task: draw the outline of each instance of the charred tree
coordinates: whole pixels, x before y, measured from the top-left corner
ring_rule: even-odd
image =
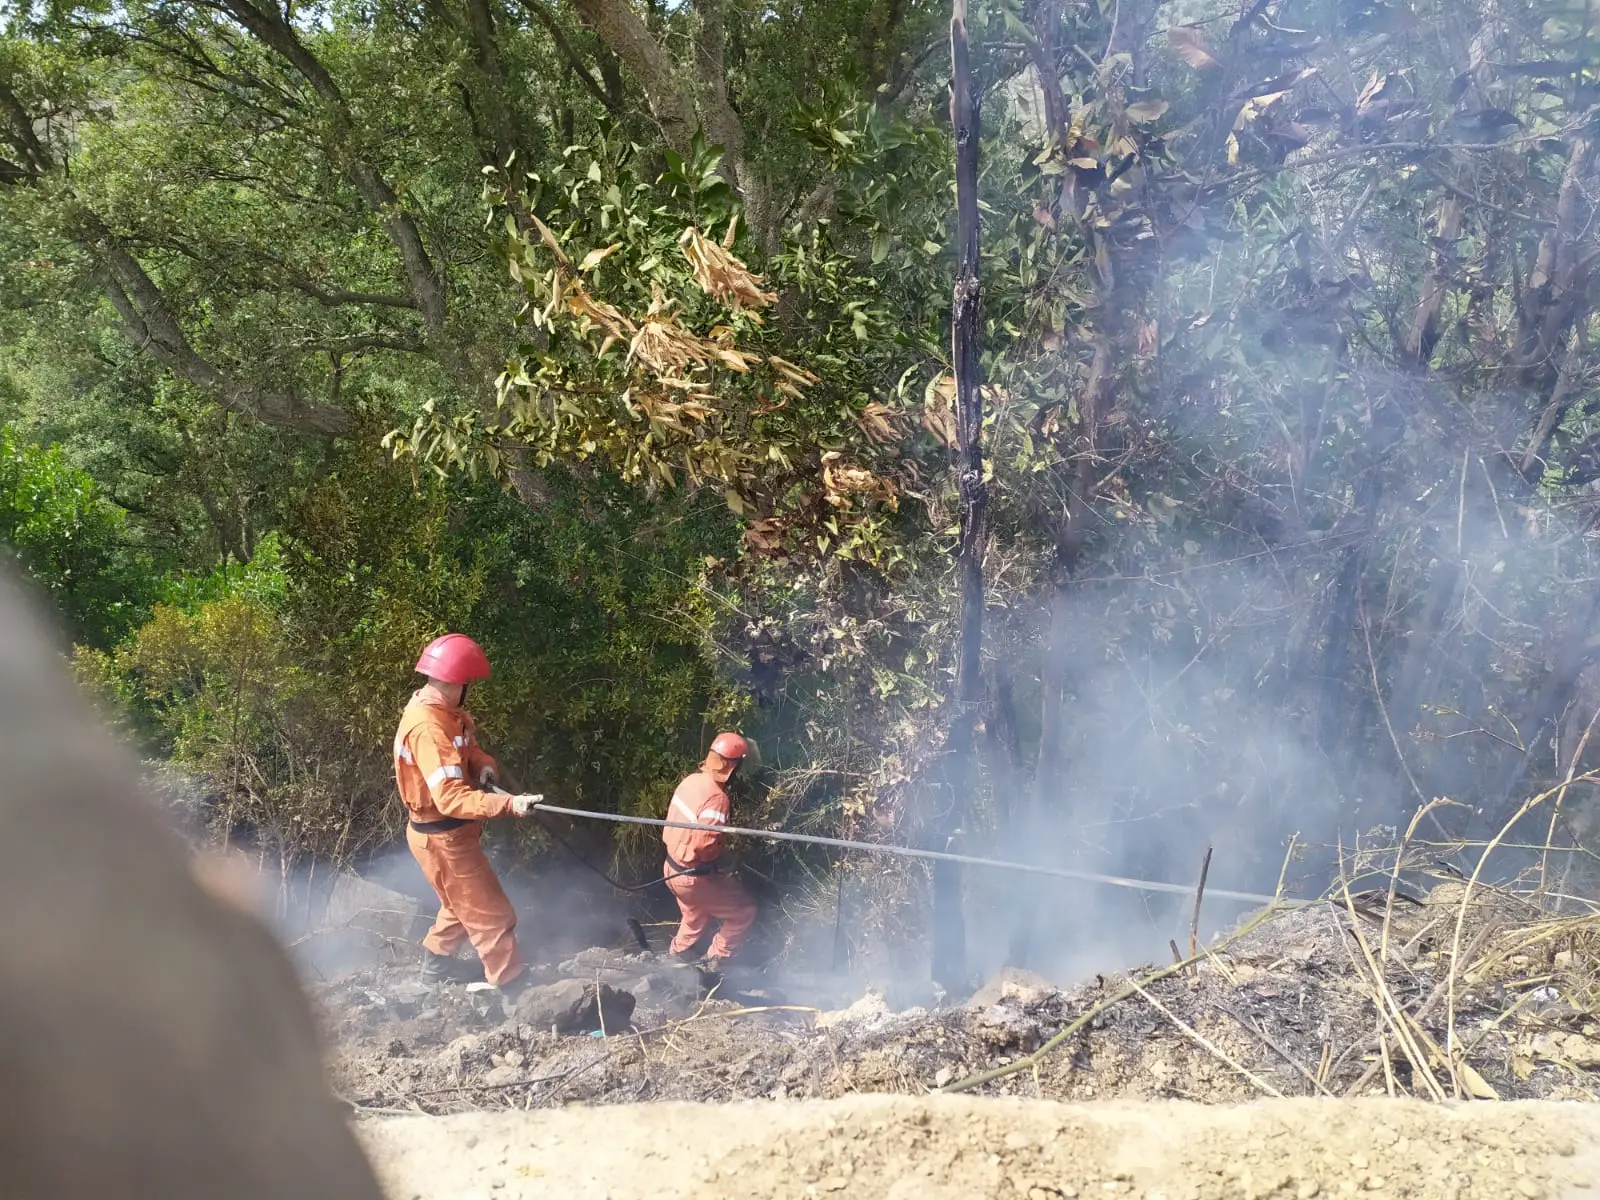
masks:
[[[952,357],[956,389],[957,471],[960,534],[957,557],[960,603],[956,689],[947,749],[949,805],[945,817],[944,841],[947,845],[959,837],[966,818],[967,800],[976,781],[976,725],[983,696],[981,660],[984,595],[983,561],[987,494],[984,478],[981,440],[983,419],[979,354],[978,197],[979,115],[968,52],[965,0],[954,0],[951,28],[952,87],[951,114],[956,153],[957,231],[958,263],[952,298]],[[938,863],[933,870],[933,977],[947,988],[960,988],[966,981],[965,934],[960,870],[954,863]]]

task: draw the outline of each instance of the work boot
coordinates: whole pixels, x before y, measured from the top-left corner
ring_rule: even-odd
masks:
[[[534,987],[533,971],[525,968],[520,974],[512,979],[494,987],[490,994],[498,994],[501,1010],[507,1018],[517,1016],[518,1004],[524,994]]]
[[[443,982],[448,981],[471,982],[481,978],[481,971],[475,966],[453,956],[441,955],[425,950],[421,971],[422,979],[427,982]]]
[[[534,982],[532,971],[525,968],[520,974],[510,980],[498,985],[498,989],[508,1004],[514,1003],[523,993],[533,986]]]
[[[692,948],[681,951],[670,951],[668,956],[671,961],[680,965],[695,965],[702,962],[702,956]]]

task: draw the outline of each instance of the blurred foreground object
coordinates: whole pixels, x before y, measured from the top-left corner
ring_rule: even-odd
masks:
[[[8,1105],[0,1130],[0,1195],[10,1200],[192,1200],[333,1200],[379,1200],[375,1180],[323,1079],[318,1033],[288,958],[260,923],[209,893],[191,873],[184,847],[139,788],[137,765],[101,725],[69,679],[53,629],[7,572],[0,580],[0,761],[0,905],[14,917],[12,934],[0,945],[0,1069]]]

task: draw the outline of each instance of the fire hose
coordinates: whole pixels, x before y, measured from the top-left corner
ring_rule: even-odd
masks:
[[[717,825],[715,831],[763,840],[816,845],[875,854],[938,861],[1087,882],[1139,891],[1191,895],[1196,891],[1193,885],[1139,879],[1062,867],[1038,865],[971,855],[838,838],[732,826]],[[703,831],[709,827],[693,823],[598,812],[551,805],[540,801],[534,805],[534,812],[579,819]],[[1253,904],[1272,904],[1279,898],[1269,895],[1208,887],[1204,894],[1209,898],[1224,899]],[[622,885],[606,876],[609,882],[623,890],[636,891],[663,881],[654,879],[637,887]]]

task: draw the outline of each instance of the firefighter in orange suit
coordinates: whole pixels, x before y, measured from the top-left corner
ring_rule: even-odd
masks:
[[[482,648],[470,638],[453,632],[435,640],[423,651],[415,670],[428,678],[405,708],[393,746],[397,785],[408,814],[407,844],[441,903],[436,920],[423,941],[425,978],[454,976],[454,950],[469,940],[482,964],[487,982],[512,992],[527,980],[515,939],[516,914],[481,846],[482,822],[488,818],[528,815],[541,797],[489,791],[498,778],[496,761],[478,745],[473,720],[463,706],[469,683],[490,677],[490,664]]]
[[[693,829],[667,827],[662,831],[666,854],[664,876],[679,905],[682,920],[669,948],[674,956],[686,962],[714,918],[722,922],[711,943],[705,965],[716,971],[735,955],[756,918],[756,904],[740,881],[727,871],[721,859],[726,838],[720,829],[728,823],[731,804],[725,787],[748,753],[748,743],[738,732],[718,733],[700,770],[681,782],[670,801],[667,820],[699,826]]]

